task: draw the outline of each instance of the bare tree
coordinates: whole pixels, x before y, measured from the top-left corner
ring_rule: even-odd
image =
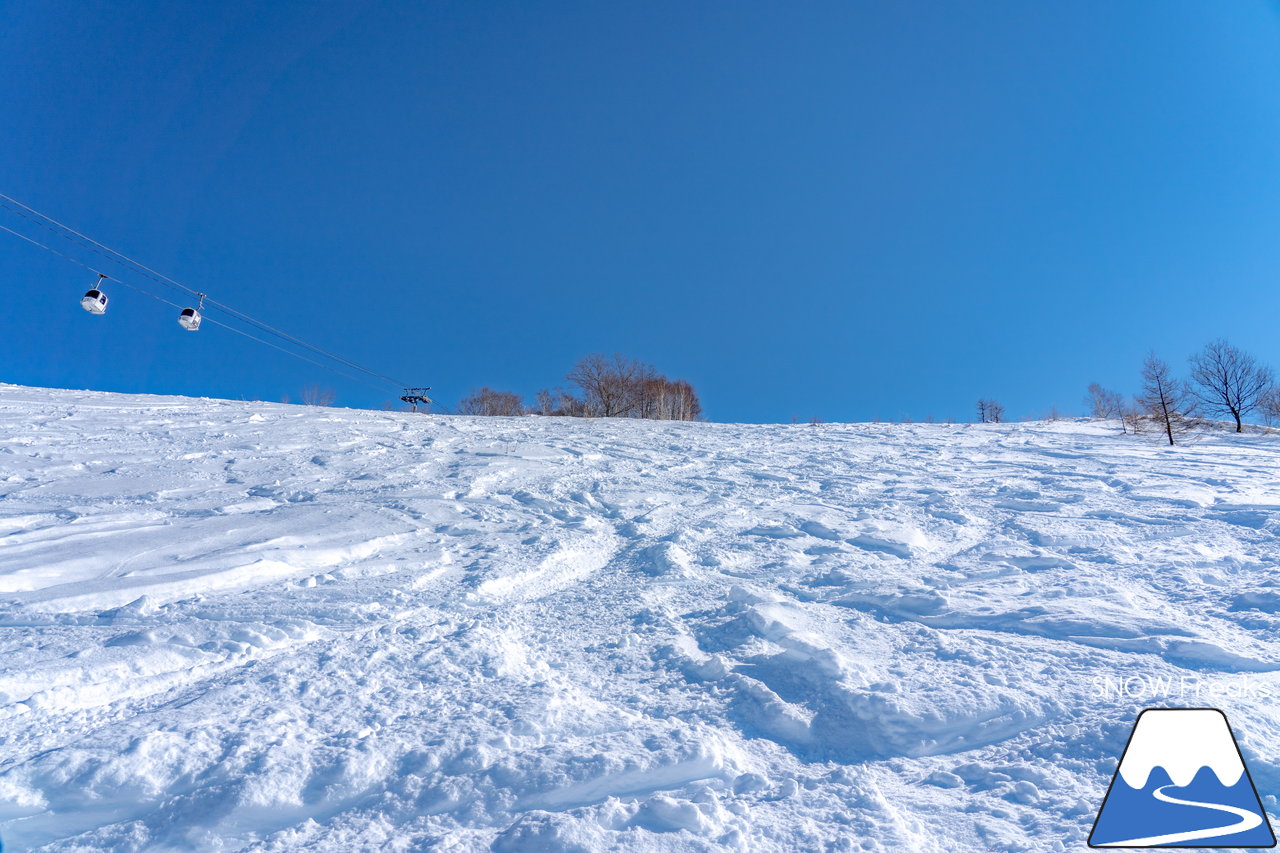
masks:
[[[1143,411],[1136,400],[1123,402],[1120,412],[1119,418],[1123,432],[1137,435],[1143,432],[1145,424]]]
[[[479,389],[473,389],[469,395],[458,402],[455,410],[457,414],[464,415],[499,416],[512,416],[523,415],[526,411],[522,398],[514,392],[498,391],[486,386]]]
[[[700,402],[691,384],[683,380],[673,381],[655,373],[650,373],[639,380],[635,387],[636,403],[633,412],[635,417],[665,420],[696,420],[701,416],[702,410]]]
[[[582,417],[586,416],[586,407],[582,400],[560,388],[550,389],[539,389],[535,397],[535,405],[533,411],[539,414],[549,416],[567,416]]]
[[[612,417],[629,417],[671,420],[694,420],[701,417],[702,409],[699,399],[691,384],[683,380],[671,380],[656,371],[651,365],[616,354],[610,359],[600,354],[592,354],[579,361],[566,378],[582,391],[583,396],[577,407],[587,416]],[[540,406],[550,400],[540,397]]]
[[[662,377],[655,374],[648,374],[638,379],[633,390],[635,397],[635,405],[632,413],[637,417],[649,419],[663,419],[668,400],[669,381]]]
[[[588,417],[589,413],[586,403],[580,398],[573,395],[567,391],[557,389],[556,406],[555,414],[564,416],[581,417]]]
[[[674,396],[674,404],[672,410],[672,419],[681,420],[699,420],[703,414],[703,409],[697,394],[692,385],[684,380],[678,380],[673,384]]]
[[[977,410],[980,423],[1000,423],[1004,417],[1005,411],[1004,407],[995,400],[986,398],[979,398],[977,405]]]
[[[1098,382],[1089,384],[1085,401],[1090,417],[1103,420],[1118,417],[1123,399],[1119,393],[1103,388]]]
[[[1236,432],[1243,432],[1243,417],[1256,410],[1263,395],[1273,384],[1273,375],[1270,369],[1258,363],[1253,356],[1231,345],[1221,338],[1208,343],[1204,350],[1191,359],[1192,392],[1210,413],[1232,416],[1236,425]]]
[[[616,354],[610,359],[596,352],[580,360],[565,378],[582,391],[588,415],[603,417],[620,417],[630,415],[637,402],[636,384],[653,371],[641,363]]]
[[[1104,420],[1115,419],[1119,421],[1123,432],[1128,432],[1125,415],[1126,403],[1122,394],[1102,387],[1098,382],[1089,384],[1085,401],[1090,417]]]
[[[1188,432],[1196,427],[1195,410],[1195,399],[1185,382],[1174,377],[1168,364],[1151,352],[1144,362],[1142,373],[1142,391],[1136,400],[1145,418],[1156,424],[1161,432],[1166,436],[1170,446],[1175,445],[1175,436]]]
[[[303,403],[308,406],[327,407],[333,405],[337,396],[332,388],[320,386],[317,382],[304,387],[301,392],[301,398]]]
[[[1272,426],[1280,422],[1280,386],[1273,386],[1262,395],[1259,406],[1267,422],[1268,426]]]

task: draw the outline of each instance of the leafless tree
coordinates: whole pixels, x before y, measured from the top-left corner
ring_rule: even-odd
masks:
[[[1122,431],[1127,431],[1125,415],[1126,403],[1123,395],[1118,392],[1103,388],[1098,382],[1089,384],[1085,401],[1090,417],[1104,420],[1115,419],[1120,422]]]
[[[1135,399],[1123,403],[1120,412],[1119,418],[1123,432],[1137,435],[1143,432],[1145,424],[1143,411]]]
[[[672,419],[689,421],[701,419],[703,415],[703,409],[696,391],[690,383],[684,380],[677,380],[674,384],[674,405],[672,409]]]
[[[633,412],[634,416],[642,418],[666,420],[697,420],[702,414],[701,404],[691,384],[683,380],[673,381],[655,373],[650,373],[642,378],[635,387],[636,403]]]
[[[629,417],[676,420],[694,420],[702,415],[702,406],[691,384],[683,380],[671,380],[657,372],[651,365],[616,354],[610,359],[600,354],[592,354],[579,361],[566,378],[582,391],[581,407],[584,415],[603,417]]]
[[[1222,338],[1208,343],[1204,350],[1191,359],[1192,392],[1208,412],[1220,415],[1231,415],[1236,425],[1236,432],[1243,432],[1243,418],[1257,409],[1263,396],[1272,386],[1274,377],[1270,369],[1258,363],[1253,356],[1231,345]]]
[[[647,366],[616,353],[611,359],[597,352],[582,358],[565,378],[582,391],[588,415],[602,417],[622,417],[630,414],[637,402],[636,384],[648,374]]]
[[[661,419],[663,409],[665,408],[669,382],[665,378],[652,373],[648,373],[638,378],[632,390],[635,403],[632,413],[635,417],[650,419]]]
[[[979,398],[977,405],[977,410],[980,423],[1000,423],[1004,417],[1005,411],[1004,407],[995,400],[986,398]]]
[[[306,406],[328,407],[334,404],[336,395],[333,389],[328,387],[323,387],[315,382],[304,387],[301,392],[301,399]]]
[[[1280,385],[1274,385],[1262,394],[1259,403],[1259,408],[1268,426],[1274,426],[1280,422]]]
[[[544,388],[539,390],[535,396],[535,405],[533,411],[539,414],[549,416],[565,416],[582,417],[586,416],[586,408],[584,402],[561,388],[549,389]]]
[[[565,416],[580,417],[588,417],[589,413],[586,403],[580,398],[566,391],[560,391],[556,400],[556,414]]]
[[[1103,388],[1098,382],[1089,384],[1085,401],[1090,417],[1097,419],[1110,419],[1118,416],[1122,398],[1120,394]]]
[[[521,396],[513,392],[499,391],[486,386],[479,389],[473,389],[470,394],[458,402],[455,410],[457,414],[464,415],[499,416],[515,416],[525,414],[526,410]]]
[[[1142,373],[1142,391],[1136,400],[1145,418],[1154,423],[1167,438],[1169,445],[1174,445],[1176,436],[1189,432],[1197,425],[1195,413],[1195,400],[1186,383],[1173,375],[1168,363],[1160,359],[1152,351],[1144,362]]]
[[[550,389],[543,388],[538,391],[535,396],[535,402],[533,408],[533,412],[540,415],[550,416],[555,413],[555,398]]]

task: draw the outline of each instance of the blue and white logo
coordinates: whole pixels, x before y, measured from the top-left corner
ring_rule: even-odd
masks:
[[[1140,713],[1089,838],[1089,846],[1111,848],[1160,847],[1231,848],[1268,848],[1276,846],[1276,839],[1224,713],[1215,709],[1149,709]]]

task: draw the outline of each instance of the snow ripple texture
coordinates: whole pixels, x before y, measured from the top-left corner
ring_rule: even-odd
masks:
[[[0,841],[11,850],[1045,851],[1081,849],[1136,712],[1146,705],[1218,705],[1232,718],[1267,807],[1280,778],[1280,680],[1280,438],[1216,435],[1175,451],[1086,422],[1004,425],[746,425],[445,417],[0,386]],[[1156,698],[1101,692],[1098,679],[1152,679],[1185,692]],[[1187,694],[1226,685],[1232,695]]]

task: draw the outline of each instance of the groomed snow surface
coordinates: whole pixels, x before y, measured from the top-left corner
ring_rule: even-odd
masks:
[[[1148,706],[1216,706],[1227,712],[1267,808],[1280,790],[1280,437],[1215,434],[1174,450],[1101,424],[760,426],[565,419],[477,419],[0,386],[0,841],[11,850],[1030,851],[1081,850],[1138,710]]]

